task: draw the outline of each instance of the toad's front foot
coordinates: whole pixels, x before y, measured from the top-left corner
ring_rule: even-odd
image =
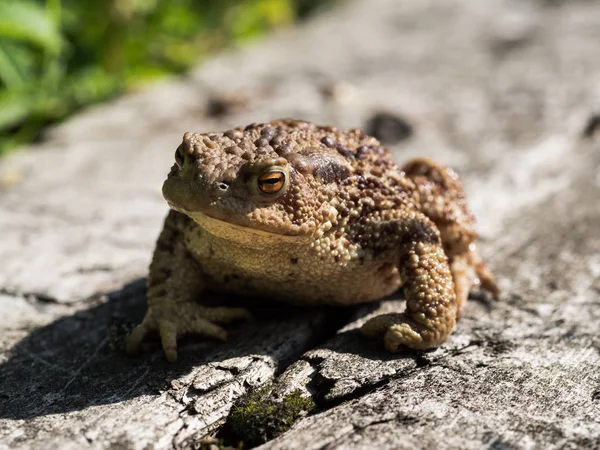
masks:
[[[169,362],[175,362],[178,356],[177,351],[177,339],[183,335],[192,334],[197,334],[218,339],[225,342],[228,337],[226,330],[216,323],[225,324],[238,320],[252,321],[252,315],[246,308],[216,307],[206,307],[193,303],[186,304],[174,304],[169,311],[149,309],[142,323],[134,328],[127,341],[127,353],[131,355],[139,353],[140,347],[147,334],[158,331],[166,357]]]

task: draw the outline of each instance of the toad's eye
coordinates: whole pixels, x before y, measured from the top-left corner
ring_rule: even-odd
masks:
[[[286,175],[283,171],[277,170],[266,172],[259,176],[257,180],[258,187],[261,192],[267,194],[275,194],[279,192],[284,188],[286,181]]]
[[[184,163],[184,157],[180,149],[180,147],[179,146],[176,150],[175,155],[176,164],[177,164],[179,168],[182,168]]]

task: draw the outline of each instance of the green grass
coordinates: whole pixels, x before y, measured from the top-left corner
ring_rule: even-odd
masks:
[[[272,29],[288,25],[329,0],[0,0],[0,154],[39,138],[45,126],[60,121],[83,106],[104,101],[158,79],[182,72],[211,53],[233,44],[247,41]]]

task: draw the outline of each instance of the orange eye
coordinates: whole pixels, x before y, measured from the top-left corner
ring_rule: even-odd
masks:
[[[277,193],[283,189],[285,185],[286,180],[286,176],[284,172],[280,171],[270,171],[272,172],[267,172],[259,176],[257,182],[259,190],[263,193],[268,194],[273,194]]]

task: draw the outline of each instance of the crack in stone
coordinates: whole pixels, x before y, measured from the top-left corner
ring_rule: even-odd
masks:
[[[329,391],[327,384],[332,388],[339,379],[330,379],[321,375],[318,364],[312,364],[315,359],[323,361],[325,358],[308,358],[304,357],[300,358],[313,366],[315,370],[307,386],[307,390],[318,407],[318,411],[313,412],[322,412],[333,408],[345,402],[358,399],[377,390],[392,381],[408,377],[423,369],[437,366],[442,367],[446,367],[441,363],[447,359],[462,354],[467,348],[474,347],[481,347],[484,342],[478,341],[473,341],[463,346],[453,350],[446,354],[434,360],[427,359],[423,354],[417,353],[413,355],[416,363],[416,367],[398,372],[389,375],[385,375],[378,381],[361,385],[349,393],[333,398],[328,399],[327,394]]]
[[[23,298],[30,302],[34,303],[37,302],[47,304],[57,304],[61,305],[64,304],[54,297],[47,294],[36,292],[22,292],[16,289],[0,288],[0,295],[4,295],[17,298]]]

